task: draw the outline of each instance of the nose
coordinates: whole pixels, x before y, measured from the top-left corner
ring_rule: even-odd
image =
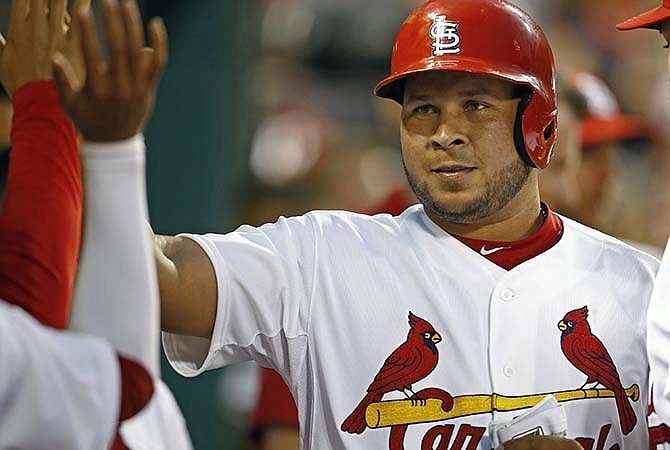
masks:
[[[440,116],[440,120],[431,138],[431,144],[434,149],[456,149],[469,143],[469,140],[463,130],[458,119],[452,116],[446,117],[448,115],[444,114]]]

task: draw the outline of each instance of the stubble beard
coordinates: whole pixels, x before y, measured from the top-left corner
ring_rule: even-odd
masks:
[[[484,193],[465,204],[450,208],[449,206],[439,202],[429,193],[427,185],[409,172],[403,158],[403,165],[410,187],[429,213],[448,222],[459,224],[474,224],[488,217],[504,208],[522,189],[526,184],[531,173],[532,169],[520,159],[497,171],[490,179],[486,180]]]

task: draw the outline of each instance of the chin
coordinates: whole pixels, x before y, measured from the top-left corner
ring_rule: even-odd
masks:
[[[427,198],[420,198],[426,209],[432,215],[452,223],[467,224],[475,223],[490,215],[488,200],[483,196],[477,196],[472,193],[462,192]]]

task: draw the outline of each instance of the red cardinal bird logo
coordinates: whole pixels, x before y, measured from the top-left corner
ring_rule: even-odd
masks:
[[[438,351],[436,344],[441,341],[441,337],[429,322],[409,312],[409,321],[410,329],[406,341],[402,344],[387,358],[382,367],[368,388],[366,395],[354,410],[341,425],[341,430],[350,433],[360,434],[366,429],[365,413],[367,406],[371,403],[382,400],[383,394],[397,390],[402,392],[410,399],[422,400],[411,390],[412,385],[429,375],[434,369],[438,362]],[[406,391],[411,392],[412,396],[408,395]]]
[[[588,376],[583,387],[591,383],[597,383],[614,392],[616,404],[619,416],[622,432],[626,435],[633,430],[637,422],[635,413],[623,387],[617,370],[610,355],[601,341],[592,333],[587,318],[589,308],[585,307],[568,312],[558,324],[558,328],[562,331],[561,340],[561,348],[567,359],[578,369]]]

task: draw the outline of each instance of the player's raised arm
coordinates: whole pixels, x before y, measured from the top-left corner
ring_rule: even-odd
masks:
[[[105,337],[121,352],[139,361],[154,374],[158,375],[158,299],[150,240],[145,231],[147,211],[144,183],[144,146],[141,132],[152,108],[156,85],[165,62],[167,44],[161,20],[154,20],[151,25],[152,47],[145,47],[141,19],[135,2],[124,2],[121,8],[116,1],[104,1],[103,6],[103,20],[109,56],[107,64],[101,63],[93,18],[89,12],[80,12],[75,19],[81,30],[86,81],[78,79],[69,60],[60,53],[55,57],[57,82],[63,103],[85,138],[82,149],[86,194],[86,209],[80,270],[76,286],[71,328]],[[123,317],[123,328],[110,317]]]
[[[13,0],[6,38],[0,35],[0,80],[13,101],[14,111],[11,134],[12,151],[7,189],[0,226],[0,297],[22,307],[44,324],[60,328],[66,326],[79,246],[82,208],[81,178],[76,129],[59,104],[56,91],[51,80],[51,53],[58,47],[70,55],[71,31],[64,25],[66,0],[39,1]],[[77,0],[75,8],[85,7],[88,1]]]
[[[121,8],[126,22],[130,25],[126,34],[121,21],[113,19],[113,10],[118,7],[115,1],[103,2],[104,21],[108,34],[109,66],[103,66],[100,59],[100,50],[91,15],[85,14],[81,17],[83,46],[86,69],[86,83],[78,78],[70,61],[62,55],[55,56],[56,78],[63,103],[79,127],[86,140],[96,142],[111,142],[129,139],[141,132],[153,106],[156,88],[167,58],[167,36],[162,22],[158,19],[152,20],[149,25],[150,46],[144,46],[139,15],[130,14],[133,7],[131,2],[124,3]],[[214,320],[215,304],[215,279],[208,260],[196,244],[186,239],[156,236],[155,241],[156,262],[161,296],[163,327],[184,334],[209,335]]]

